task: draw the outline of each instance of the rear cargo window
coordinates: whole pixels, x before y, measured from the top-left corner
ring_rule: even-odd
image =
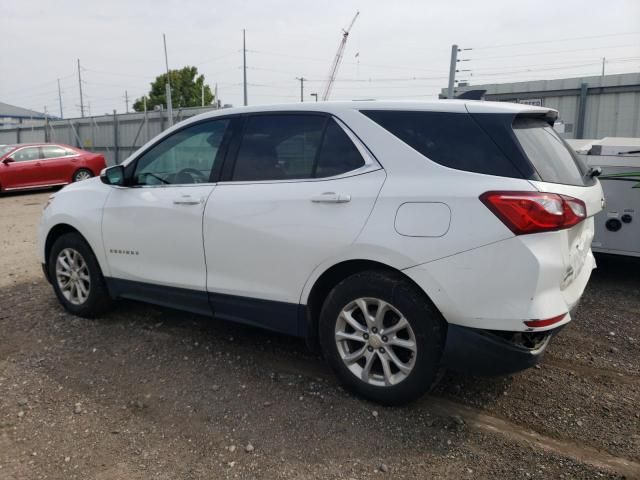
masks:
[[[537,171],[542,181],[574,185],[585,185],[585,177],[586,169],[571,149],[545,120],[533,118],[522,117],[514,119],[513,130],[517,139],[532,165]]]
[[[431,160],[445,166],[460,170],[485,174],[517,178],[522,178],[522,174],[517,170],[513,164],[478,125],[470,115],[462,113],[408,111],[368,110],[361,112],[404,142]]]

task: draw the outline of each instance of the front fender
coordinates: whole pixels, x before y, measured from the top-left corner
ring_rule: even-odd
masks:
[[[110,272],[102,240],[102,215],[103,209],[112,188],[101,183],[99,179],[95,178],[73,184],[64,188],[55,194],[43,212],[39,228],[39,243],[38,252],[41,263],[46,263],[46,245],[47,239],[54,228],[61,225],[66,225],[78,231],[86,240],[94,253],[104,275],[108,276]]]

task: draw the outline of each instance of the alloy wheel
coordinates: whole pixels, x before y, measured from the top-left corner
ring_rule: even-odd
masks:
[[[344,307],[338,317],[335,329],[335,340],[338,352],[345,366],[362,381],[375,386],[389,386],[398,384],[408,377],[415,365],[417,350],[417,344],[414,332],[406,318],[397,308],[385,301],[374,298],[358,298]]]
[[[73,305],[81,305],[88,299],[90,291],[91,285],[89,270],[86,261],[78,251],[72,248],[64,248],[58,255],[56,262],[56,278],[58,286],[64,297]]]
[[[77,172],[74,179],[76,182],[79,181],[85,180],[91,178],[91,174],[88,171],[82,170],[78,172]]]

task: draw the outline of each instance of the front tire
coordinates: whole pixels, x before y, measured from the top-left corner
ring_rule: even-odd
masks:
[[[97,316],[105,312],[110,306],[112,302],[107,289],[106,284],[98,263],[89,245],[79,233],[68,233],[59,237],[53,244],[48,261],[48,271],[55,293],[63,307],[72,314],[89,318]]]
[[[422,291],[400,275],[383,271],[368,271],[353,275],[342,281],[330,292],[321,310],[319,326],[320,343],[325,357],[345,387],[363,397],[385,405],[399,405],[417,399],[430,389],[437,376],[446,333],[446,323],[439,312]]]

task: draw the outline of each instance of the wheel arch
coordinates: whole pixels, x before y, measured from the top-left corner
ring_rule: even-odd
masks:
[[[402,271],[387,264],[377,261],[365,259],[350,259],[334,264],[317,277],[306,298],[306,303],[304,323],[305,327],[304,333],[307,345],[313,352],[319,352],[318,330],[320,311],[328,294],[336,285],[349,276],[366,271],[385,271],[395,275],[415,286],[424,296],[427,301],[433,304],[435,308],[439,310],[430,297],[414,280]]]
[[[45,264],[48,265],[51,250],[55,241],[63,235],[69,233],[76,233],[80,235],[91,248],[91,246],[84,235],[77,229],[69,224],[63,223],[59,223],[50,229],[48,233],[45,241],[44,256],[45,260]]]
[[[81,171],[85,171],[89,172],[90,176],[93,177],[95,176],[95,171],[94,173],[93,169],[88,166],[82,165],[78,166],[73,172],[71,176],[70,183],[74,183],[76,175]]]

